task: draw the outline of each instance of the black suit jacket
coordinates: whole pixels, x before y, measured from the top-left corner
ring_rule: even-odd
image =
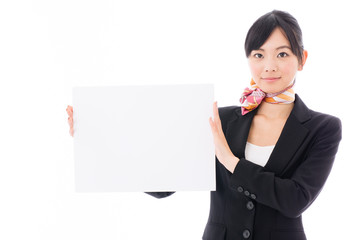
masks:
[[[232,175],[216,158],[216,191],[211,192],[210,214],[203,236],[203,240],[229,240],[242,239],[265,240],[306,240],[302,224],[301,215],[310,205],[319,194],[331,170],[341,137],[341,123],[339,118],[313,111],[307,108],[297,94],[294,107],[286,123],[271,155],[266,165],[262,167],[245,159],[244,152],[252,120],[257,110],[242,116],[240,107],[235,106],[220,108],[219,112],[225,136],[232,151],[240,160]],[[171,193],[159,193],[158,197],[164,197]]]

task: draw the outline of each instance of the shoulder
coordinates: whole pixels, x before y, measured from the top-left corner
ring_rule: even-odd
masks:
[[[324,125],[324,124],[329,125],[334,127],[336,126],[341,127],[341,121],[338,117],[328,114],[316,111],[309,109],[310,114],[311,116],[311,120],[312,122]]]
[[[239,113],[241,116],[241,107],[237,106],[227,106],[225,107],[219,107],[219,114],[222,121],[226,121],[230,120],[239,116]]]
[[[312,110],[308,108],[298,95],[296,95],[295,105],[292,114],[305,126],[311,129],[323,128],[325,127],[326,128],[341,129],[341,120],[337,117],[324,113],[317,111]]]
[[[328,137],[333,138],[340,140],[342,136],[342,127],[341,120],[337,117],[327,114],[312,110],[309,110],[311,117],[309,121],[305,123],[305,127],[306,126],[310,129],[316,132],[318,136]]]

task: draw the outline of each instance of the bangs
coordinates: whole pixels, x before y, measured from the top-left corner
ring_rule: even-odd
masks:
[[[275,18],[269,14],[266,14],[257,20],[250,29],[246,37],[245,43],[245,47],[246,57],[248,57],[253,50],[257,50],[264,44],[278,24]]]
[[[297,56],[300,63],[304,55],[303,54],[302,33],[296,19],[289,14],[285,12],[275,10],[271,12],[264,15],[257,20],[252,26],[249,30],[245,40],[245,49],[246,57],[250,57],[249,56],[253,50],[258,50],[266,41],[274,30],[276,28],[280,28],[290,43],[291,49],[293,53]]]

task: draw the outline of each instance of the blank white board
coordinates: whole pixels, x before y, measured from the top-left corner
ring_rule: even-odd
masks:
[[[209,120],[212,115],[212,105],[214,97],[213,84],[195,84],[193,85],[165,85],[131,86],[87,87],[77,87],[73,89],[74,127],[75,183],[76,192],[84,192],[179,191],[215,190],[215,160],[213,140]]]

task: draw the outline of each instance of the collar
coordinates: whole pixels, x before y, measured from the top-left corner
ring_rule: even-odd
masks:
[[[305,139],[309,131],[303,124],[307,121],[311,119],[310,111],[302,101],[298,95],[296,95],[294,106],[285,124],[281,134],[270,157],[268,162],[265,166],[265,169],[280,174],[292,160],[293,155],[295,154]],[[241,115],[241,109],[240,107],[235,110],[235,117],[228,122],[225,134],[228,140],[229,147],[233,151],[234,155],[241,158],[245,156],[245,148],[252,120],[258,110],[256,109],[245,115]]]
[[[295,116],[295,117],[300,123],[304,123],[309,120],[310,120],[311,116],[310,111],[309,109],[301,99],[298,94],[295,94],[294,108],[292,110],[290,114],[291,115]],[[239,108],[235,110],[236,114],[240,117],[246,117],[246,115],[250,115],[247,117],[253,118],[253,117],[257,112],[258,109],[256,109],[249,113],[245,115],[242,115],[241,110],[241,108]]]

